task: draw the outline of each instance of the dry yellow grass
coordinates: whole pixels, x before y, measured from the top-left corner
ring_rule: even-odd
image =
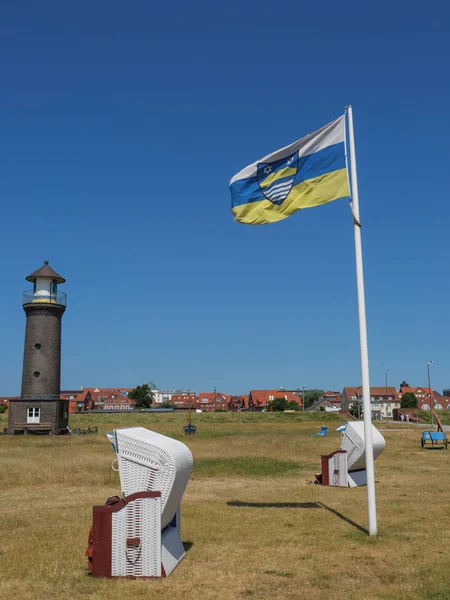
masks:
[[[0,437],[0,484],[1,488],[0,539],[0,597],[24,600],[53,599],[134,600],[151,597],[158,600],[189,599],[301,598],[316,599],[450,599],[449,481],[448,466],[450,451],[420,449],[420,433],[415,430],[385,432],[388,447],[376,464],[379,535],[375,540],[364,533],[367,517],[365,488],[349,490],[307,485],[319,467],[321,453],[328,453],[340,444],[334,421],[330,422],[331,435],[317,439],[310,435],[320,427],[315,423],[269,415],[241,415],[195,416],[201,435],[188,441],[197,463],[183,503],[182,538],[189,546],[188,554],[170,578],[160,581],[95,580],[85,575],[85,549],[93,505],[103,503],[108,496],[119,492],[118,476],[109,468],[113,454],[104,435],[65,438],[23,437]],[[184,416],[144,414],[103,416],[102,433],[116,426],[141,424],[178,438]],[[74,417],[74,422],[86,427],[94,418]]]

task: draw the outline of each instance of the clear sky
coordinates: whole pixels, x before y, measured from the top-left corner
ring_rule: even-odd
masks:
[[[160,386],[242,393],[254,388],[314,386],[334,389],[361,384],[352,219],[346,200],[300,212],[277,224],[255,227],[234,224],[230,210],[229,179],[246,165],[335,119],[350,102],[354,112],[366,283],[371,385],[384,385],[384,370],[390,369],[390,384],[426,385],[426,362],[432,359],[432,387],[450,387],[449,274],[450,222],[450,24],[449,3],[359,2],[276,3],[267,1],[169,2],[98,0],[78,3],[27,1],[3,4],[0,10],[1,89],[0,116],[0,170],[2,267],[0,305],[0,395],[20,393],[25,318],[20,295],[30,285],[23,279],[47,260],[68,282],[59,288],[68,294],[68,308],[63,320],[63,387],[96,386],[132,386],[152,379]]]

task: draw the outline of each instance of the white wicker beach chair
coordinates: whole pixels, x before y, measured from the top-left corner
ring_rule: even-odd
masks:
[[[342,436],[341,449],[326,456],[322,456],[322,471],[320,475],[321,484],[344,487],[355,487],[367,484],[366,467],[365,446],[364,421],[357,421],[355,422],[348,422]],[[373,452],[374,460],[380,456],[386,445],[385,439],[379,431],[372,425],[372,430]]]
[[[354,473],[358,471],[365,471],[366,467],[365,448],[364,421],[357,421],[355,422],[349,422],[342,438],[341,450],[347,451],[347,465],[349,473]],[[371,425],[372,432],[373,452],[374,461],[382,453],[386,445],[385,439],[376,427]]]
[[[189,480],[193,464],[192,454],[187,446],[181,442],[141,427],[121,429],[115,430],[116,448],[122,492],[126,497],[137,492],[150,491],[161,491],[161,524],[162,530],[171,522],[177,511]]]
[[[183,443],[141,427],[114,430],[114,434],[108,436],[117,456],[123,499],[112,506],[94,507],[94,554],[92,560],[92,575],[102,577],[160,577],[170,574],[185,554],[180,535],[180,504],[192,471],[193,461],[189,448]],[[109,558],[104,557],[105,551]]]

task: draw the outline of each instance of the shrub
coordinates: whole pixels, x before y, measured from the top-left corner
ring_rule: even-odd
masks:
[[[401,398],[401,408],[417,408],[417,398],[414,393],[410,392],[406,392],[408,393],[403,394]]]

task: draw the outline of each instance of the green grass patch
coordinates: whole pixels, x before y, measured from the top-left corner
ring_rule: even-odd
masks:
[[[282,571],[270,570],[266,570],[265,572],[264,570],[264,574],[271,575],[275,575],[277,576],[290,578],[294,576],[295,575],[291,572]]]
[[[436,588],[427,590],[426,593],[426,598],[430,600],[450,600],[450,585],[441,585]]]
[[[436,412],[439,418],[443,425],[450,425],[450,410],[441,410]],[[429,410],[427,411],[420,411],[420,419],[425,423],[431,423],[431,418],[432,416]],[[433,423],[436,428],[436,420],[437,419],[433,418]]]
[[[205,458],[196,460],[194,464],[194,475],[207,477],[228,476],[242,476],[269,477],[294,474],[301,470],[301,465],[294,461],[282,460],[266,457],[235,457],[233,458]]]

